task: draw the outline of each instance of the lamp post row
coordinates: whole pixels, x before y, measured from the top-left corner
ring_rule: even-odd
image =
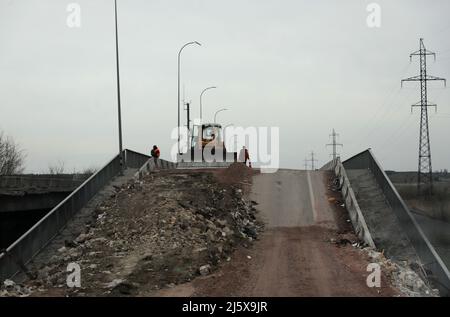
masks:
[[[218,87],[214,86],[210,86],[212,87],[208,87],[204,89],[200,95],[200,120],[202,120],[202,97],[205,92],[211,89],[215,89]]]
[[[215,112],[214,119],[214,123],[216,123],[216,120],[217,114],[223,111],[229,110],[227,108],[223,108],[221,109],[220,109]]]
[[[116,64],[117,88],[118,117],[119,146],[119,153],[121,170],[122,172],[126,164],[125,159],[126,159],[123,154],[123,144],[122,129],[121,106],[120,81],[119,62],[119,53],[118,30],[117,3],[117,0],[114,0],[115,27],[115,32]],[[178,118],[177,122],[178,134],[178,153],[181,153],[180,146],[180,127],[181,123],[180,110],[180,88],[181,76],[180,72],[181,64],[181,54],[185,47],[192,45],[196,45],[201,46],[200,42],[194,41],[187,43],[183,45],[179,51],[178,56],[178,79],[177,106]],[[212,86],[204,89],[200,96],[200,118],[202,121],[202,97],[204,93],[208,90],[217,88],[216,86]],[[217,113],[227,109],[222,109],[215,113],[214,120],[215,122]]]
[[[181,58],[181,54],[184,48],[190,45],[194,45],[195,44],[199,46],[201,46],[200,42],[194,41],[193,42],[189,42],[183,45],[179,51],[178,56],[178,92],[177,105],[178,119],[177,123],[178,135],[178,139],[177,143],[178,149],[178,153],[181,154],[180,145],[180,123],[181,125],[180,118],[180,74]]]

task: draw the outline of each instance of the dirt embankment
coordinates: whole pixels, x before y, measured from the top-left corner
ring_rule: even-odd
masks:
[[[116,188],[116,193],[99,205],[95,210],[90,221],[86,222],[84,232],[58,249],[47,263],[31,265],[30,269],[37,274],[37,279],[25,281],[25,287],[35,296],[118,296],[129,295],[136,296],[145,295],[154,290],[165,288],[189,281],[200,275],[207,275],[214,271],[218,264],[226,261],[237,246],[249,244],[256,239],[263,226],[256,221],[254,204],[244,197],[245,184],[252,181],[247,169],[241,165],[222,171],[199,172],[186,170],[162,171],[149,175],[141,181],[133,181]],[[67,265],[72,262],[79,264],[81,269],[81,288],[70,288],[66,287]]]

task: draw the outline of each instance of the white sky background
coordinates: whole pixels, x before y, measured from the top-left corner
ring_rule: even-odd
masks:
[[[409,63],[409,53],[419,49],[419,38],[424,37],[427,48],[437,53],[436,63],[429,59],[429,74],[450,79],[449,0],[415,1],[411,0],[377,1],[382,7],[381,28],[368,28],[366,22],[368,1],[355,0],[339,1],[212,0],[204,1],[183,0],[177,1],[119,0],[119,29],[124,147],[148,153],[152,144],[158,144],[166,159],[173,144],[169,134],[177,121],[177,52],[187,41],[200,41],[203,47],[186,47],[182,57],[182,76],[187,100],[192,100],[193,118],[198,116],[199,96],[202,89],[212,85],[219,86],[204,95],[204,118],[212,122],[214,112],[223,106],[231,109],[217,115],[223,126],[232,123],[238,126],[280,126],[280,167],[303,168],[304,157],[314,149],[321,165],[329,159],[328,136],[332,128],[336,129],[344,146],[341,152],[344,159],[371,146],[385,169],[416,170],[418,153],[419,109],[410,115],[410,105],[420,100],[418,84],[408,83],[400,91],[400,79],[419,74],[418,60]],[[27,172],[46,172],[49,165],[62,160],[69,171],[93,166],[101,167],[118,152],[113,0],[80,0],[82,28],[69,28],[66,24],[68,4],[75,1],[53,0],[0,0],[0,130],[13,137],[27,152]],[[429,101],[439,104],[438,115],[430,111],[431,146],[434,169],[449,168],[450,93],[440,82],[429,85]]]

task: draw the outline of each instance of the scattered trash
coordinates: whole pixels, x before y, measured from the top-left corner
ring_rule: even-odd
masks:
[[[3,282],[4,285],[7,289],[10,288],[14,287],[16,285],[14,281],[7,279]]]
[[[430,287],[430,286],[426,284],[420,276],[410,268],[417,263],[409,263],[405,261],[401,262],[395,262],[385,257],[383,252],[377,251],[370,247],[367,247],[362,249],[370,258],[382,267],[383,272],[387,273],[395,287],[404,295],[410,297],[434,297],[439,296],[439,291]]]
[[[15,282],[9,279],[5,279],[3,283],[2,287],[0,287],[0,297],[27,297],[31,295],[32,289],[23,285],[15,283]]]
[[[117,287],[117,286],[123,282],[123,280],[121,279],[115,279],[109,283],[106,283],[104,287],[110,289]]]
[[[211,269],[211,266],[209,265],[204,265],[199,268],[199,273],[203,276],[205,276],[209,274]]]

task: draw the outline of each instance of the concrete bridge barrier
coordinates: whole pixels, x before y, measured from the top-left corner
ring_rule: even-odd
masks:
[[[450,272],[435,249],[426,236],[409,209],[395,188],[370,149],[368,149],[343,162],[343,167],[347,170],[369,170],[375,179],[384,195],[388,203],[399,222],[401,227],[412,245],[421,261],[429,279],[439,288],[441,295],[446,296],[450,296]]]
[[[354,228],[356,235],[368,245],[374,248],[376,247],[369,230],[356,198],[355,194],[352,188],[348,177],[340,158],[331,161],[322,167],[321,170],[329,170],[333,171],[339,182],[339,186],[341,189],[342,196],[345,202],[346,209],[349,213],[350,219]]]
[[[26,191],[27,193],[32,192],[32,193],[64,191],[72,191],[83,183],[90,175],[82,174],[65,174],[61,175],[4,175],[0,176],[0,194],[5,193]]]
[[[137,179],[141,179],[145,176],[154,171],[158,169],[164,170],[165,169],[174,169],[178,166],[175,163],[164,160],[159,159],[149,158],[142,166],[135,175],[134,177]]]

